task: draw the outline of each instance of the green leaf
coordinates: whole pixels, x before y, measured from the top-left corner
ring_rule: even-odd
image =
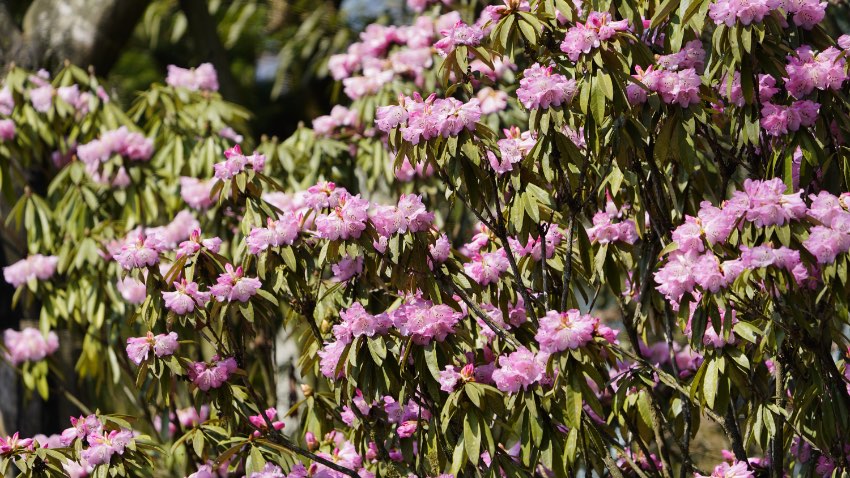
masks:
[[[481,433],[479,420],[475,410],[470,410],[465,419],[463,430],[463,441],[468,458],[473,465],[477,464],[480,456]]]

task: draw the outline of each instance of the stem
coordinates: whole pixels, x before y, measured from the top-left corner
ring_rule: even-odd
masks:
[[[569,296],[573,264],[572,260],[574,243],[575,219],[575,212],[570,215],[566,241],[567,241],[567,251],[565,260],[565,264],[562,281],[563,285],[560,304],[560,310],[562,311],[566,310]]]
[[[730,440],[732,448],[737,460],[748,464],[748,458],[745,450],[743,444],[734,410],[734,404],[730,403],[727,409],[726,415],[723,419],[725,429]]]
[[[777,421],[776,432],[772,440],[771,475],[775,478],[783,478],[784,474],[783,470],[784,460],[784,443],[783,432],[784,422],[782,414],[777,414]],[[784,367],[781,356],[781,350],[774,361],[775,393],[774,399],[778,408],[783,411],[785,407]]]
[[[507,258],[514,276],[514,279],[525,302],[526,313],[535,325],[537,324],[537,317],[533,306],[534,302],[525,286],[509,243],[502,213],[501,203],[499,199],[499,190],[494,171],[490,171],[490,175],[494,190],[494,195],[496,206],[496,213],[494,214],[497,222],[497,227],[496,234],[499,238],[506,253]],[[543,259],[545,262],[545,255]]]

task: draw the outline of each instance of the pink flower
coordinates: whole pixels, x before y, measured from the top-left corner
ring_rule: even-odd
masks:
[[[320,356],[320,365],[321,373],[326,377],[334,379],[339,379],[344,377],[344,366],[337,372],[341,355],[345,350],[347,344],[340,340],[327,343],[325,343],[324,348],[318,351],[318,355]]]
[[[222,360],[218,356],[214,356],[211,362],[196,362],[191,365],[187,372],[188,377],[200,390],[205,391],[220,388],[238,368],[236,361],[232,356]]]
[[[265,156],[256,152],[249,156],[243,156],[240,145],[236,145],[225,151],[225,161],[214,164],[214,177],[224,181],[230,180],[237,175],[245,171],[246,167],[250,166],[253,171],[260,172],[264,170],[266,160]]]
[[[93,414],[85,417],[81,416],[79,418],[71,417],[70,420],[72,427],[64,430],[60,437],[60,443],[64,446],[69,446],[77,439],[84,439],[89,442],[88,437],[101,434],[103,430],[103,425],[96,415]]]
[[[16,129],[14,121],[10,119],[4,119],[0,121],[0,141],[8,141],[14,138],[16,133]]]
[[[486,285],[498,282],[500,275],[508,270],[510,264],[503,249],[499,249],[498,251],[490,253],[473,254],[472,258],[472,262],[466,263],[464,265],[465,272],[480,285]]]
[[[441,264],[447,260],[451,253],[451,244],[444,232],[432,245],[429,245],[429,252],[434,261]]]
[[[117,281],[116,286],[123,299],[131,304],[137,305],[143,303],[146,298],[146,287],[145,283],[129,276]]]
[[[46,113],[52,105],[52,101],[54,93],[54,88],[48,83],[29,90],[30,99],[34,109],[41,113]]]
[[[123,455],[125,448],[133,438],[133,433],[128,430],[114,430],[106,434],[95,434],[89,436],[89,441],[90,447],[81,451],[81,458],[91,465],[96,466],[102,464],[108,464],[114,454]]]
[[[204,239],[201,238],[201,230],[196,228],[190,234],[188,240],[181,242],[177,250],[176,255],[177,259],[187,256],[191,256],[197,253],[202,249],[206,249],[212,253],[218,253],[222,242],[221,238],[215,237]]]
[[[69,478],[83,478],[89,476],[94,470],[94,466],[82,459],[79,461],[67,461],[61,465]]]
[[[27,282],[37,280],[46,280],[51,278],[55,272],[56,267],[59,259],[57,256],[44,256],[36,253],[9,266],[3,268],[3,274],[5,281],[15,287],[19,287]]]
[[[178,337],[174,331],[167,334],[159,334],[155,336],[149,331],[145,337],[132,337],[127,339],[126,351],[131,361],[137,365],[148,359],[149,352],[153,350],[156,357],[160,358],[173,355],[176,350],[179,346]]]
[[[749,200],[749,208],[745,215],[747,220],[753,222],[759,227],[764,227],[774,225],[781,225],[794,219],[800,219],[805,217],[807,209],[800,195],[800,191],[792,194],[784,194],[786,187],[781,178],[775,178],[771,180],[762,181],[747,179],[744,183],[744,191]]]
[[[180,177],[181,191],[181,196],[186,203],[192,208],[201,210],[211,207],[217,200],[218,194],[211,198],[212,189],[216,182],[215,180],[201,180],[190,177]]]
[[[353,257],[346,255],[338,262],[332,265],[332,271],[334,275],[334,281],[339,282],[345,282],[362,273],[363,269],[363,257],[361,256]]]
[[[165,245],[158,235],[145,235],[141,230],[128,235],[127,240],[121,248],[120,252],[113,257],[124,269],[129,270],[135,268],[144,268],[152,266],[159,262],[159,253],[164,250]]]
[[[0,435],[0,456],[9,456],[18,451],[26,450],[32,452],[33,440],[28,438],[24,439],[19,438],[19,433],[17,432],[11,436],[7,436],[5,439]]]
[[[42,360],[53,353],[58,349],[59,345],[58,337],[55,332],[51,331],[45,336],[39,330],[32,328],[25,328],[20,332],[10,329],[5,330],[3,335],[5,348],[7,349],[7,358],[14,366],[29,361],[33,362]]]
[[[355,196],[345,196],[339,199],[339,205],[328,214],[319,215],[315,220],[317,236],[324,239],[333,240],[344,239],[357,239],[366,228],[366,224],[368,217],[369,202],[361,199],[359,194]]]
[[[217,79],[217,74],[214,67],[211,63],[203,63],[196,68],[188,69],[181,68],[174,65],[168,65],[166,82],[169,86],[186,88],[191,91],[216,91],[220,88]]]
[[[433,45],[440,56],[445,57],[455,49],[458,45],[475,46],[479,45],[484,35],[483,31],[478,27],[474,25],[470,26],[461,21],[457,21],[450,29],[440,31],[444,37]]]
[[[840,90],[847,77],[845,66],[846,62],[841,51],[834,47],[830,47],[817,54],[813,54],[811,47],[805,45],[798,48],[795,56],[789,55],[786,70],[788,77],[784,79],[786,83],[785,86],[791,96],[797,99],[802,98],[816,89],[821,90]]]
[[[407,121],[408,117],[407,111],[403,105],[404,96],[400,96],[400,104],[398,105],[382,106],[377,109],[375,122],[378,129],[384,132],[388,132]]]
[[[747,463],[740,461],[736,461],[731,465],[728,463],[723,463],[715,467],[711,475],[707,475],[695,474],[695,478],[754,478],[755,476],[749,468]]]
[[[392,322],[402,335],[413,337],[414,343],[425,345],[433,340],[442,341],[450,334],[454,332],[454,327],[463,315],[445,304],[435,305],[429,301],[415,298],[409,300],[397,309],[389,313]]]
[[[811,254],[815,256],[819,264],[828,264],[834,262],[838,254],[844,253],[850,251],[850,235],[824,226],[814,226],[809,233],[809,237],[803,241],[803,245]]]
[[[259,429],[252,434],[256,437],[260,437],[264,432],[268,431],[268,427],[266,417],[271,424],[274,430],[280,430],[284,428],[285,424],[281,421],[275,420],[278,411],[274,408],[268,408],[263,414],[251,416],[249,418],[250,423],[255,427]]]
[[[587,314],[583,315],[576,309],[572,309],[566,312],[549,311],[545,316],[540,319],[540,324],[535,339],[540,345],[542,351],[550,354],[560,352],[569,349],[576,349],[584,346],[592,340],[598,319],[594,318]]]
[[[592,218],[593,226],[587,230],[589,240],[595,243],[606,244],[620,242],[628,244],[632,244],[638,240],[636,227],[634,221],[621,219],[628,207],[626,205],[619,209],[617,207],[609,196],[606,206],[606,210],[598,212]],[[619,222],[613,222],[616,218]]]
[[[575,80],[569,79],[562,75],[552,73],[553,66],[543,67],[536,63],[523,72],[523,77],[520,81],[520,86],[516,92],[518,100],[528,109],[544,109],[570,103],[577,92],[577,85]]]
[[[231,264],[225,264],[226,271],[218,277],[217,284],[210,288],[210,293],[220,302],[227,301],[231,302],[235,301],[246,302],[254,295],[255,295],[262,285],[261,281],[256,278],[244,277],[241,265],[235,269]]]
[[[8,86],[4,86],[0,91],[0,114],[7,116],[10,116],[14,110],[15,104],[14,98]]]
[[[171,292],[167,292],[163,291],[162,294],[166,307],[173,312],[179,315],[183,315],[192,312],[196,306],[203,309],[209,301],[210,297],[210,292],[199,292],[197,282],[187,281],[184,277],[180,282],[173,283],[176,290]]]
[[[499,148],[500,157],[496,157],[493,153],[488,152],[488,159],[492,168],[500,175],[513,170],[513,165],[524,159],[535,145],[536,141],[531,132],[520,132],[519,128],[514,126],[504,131],[506,138],[499,140],[497,144]]]
[[[287,475],[284,474],[281,468],[277,466],[271,462],[267,462],[262,471],[252,473],[248,478],[287,478]]]
[[[760,124],[767,134],[774,136],[781,136],[800,129],[800,127],[807,127],[811,126],[816,122],[820,108],[820,104],[807,100],[796,101],[789,106],[777,105],[770,103],[763,104],[761,114],[762,118]]]
[[[486,115],[502,111],[507,107],[508,96],[506,92],[488,87],[484,87],[475,95],[479,102],[482,114]]]
[[[253,228],[246,239],[246,243],[251,254],[257,254],[271,247],[278,247],[284,245],[292,245],[297,238],[301,228],[300,218],[293,213],[288,211],[282,213],[278,220],[267,219],[267,227],[263,228]]]
[[[521,389],[525,390],[530,386],[541,379],[545,370],[547,357],[543,355],[537,355],[523,347],[521,347],[509,355],[501,356],[498,360],[499,368],[494,371],[492,377],[498,389],[508,393],[516,393]]]

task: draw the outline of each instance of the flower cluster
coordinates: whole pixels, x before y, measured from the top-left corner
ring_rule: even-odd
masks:
[[[140,133],[129,131],[126,126],[120,128],[103,133],[100,138],[79,146],[76,151],[79,158],[88,168],[95,167],[100,163],[104,162],[116,154],[133,161],[148,161],[153,153],[153,141]]]
[[[647,89],[658,94],[666,104],[677,104],[684,108],[700,102],[699,91],[701,84],[701,79],[695,68],[689,68],[673,71],[662,69],[654,69],[651,64],[646,70],[636,66],[636,73],[633,77],[644,84],[646,89],[634,83],[627,85],[627,94],[630,102],[638,105],[647,101]]]
[[[203,309],[209,301],[211,292],[200,292],[198,284],[192,281],[188,281],[184,278],[179,282],[173,283],[175,291],[162,291],[162,296],[166,307],[175,314],[182,315],[192,312],[196,307]]]
[[[95,415],[90,415],[85,417],[71,418],[72,427],[63,431],[59,440],[62,447],[73,447],[75,442],[79,439],[83,448],[80,454],[80,460],[66,462],[63,466],[70,476],[87,476],[95,466],[110,463],[114,455],[123,455],[126,449],[133,442],[135,435],[133,431],[126,429],[107,429],[103,421]]]
[[[543,378],[549,354],[542,353],[536,354],[525,348],[521,347],[511,354],[502,356],[498,360],[499,367],[493,372],[492,377],[498,389],[508,393],[516,393],[529,387]]]
[[[823,20],[827,3],[814,0],[788,1],[779,0],[717,0],[709,6],[709,17],[718,25],[724,24],[729,27],[734,27],[737,21],[744,25],[762,22],[766,16],[780,9],[788,14],[792,14],[794,24],[808,30],[812,29],[818,23]]]
[[[803,246],[823,263],[834,261],[836,254],[846,251],[842,242],[844,233],[831,234],[833,222],[840,231],[844,224],[850,224],[845,218],[850,216],[838,198],[825,192],[812,197],[812,207],[808,208],[798,192],[785,195],[785,186],[780,178],[765,181],[746,180],[743,191],[736,191],[731,199],[718,208],[707,202],[702,203],[697,217],[687,216],[685,222],[674,231],[672,237],[678,247],[668,255],[667,263],[654,274],[659,289],[676,308],[685,293],[694,293],[696,286],[713,293],[729,286],[743,271],[772,267],[787,271],[797,284],[803,284],[810,278],[811,272],[802,261],[800,251],[784,246],[777,247],[770,243],[752,246],[740,245],[740,257],[723,261],[709,246],[724,243],[734,229],[748,222],[760,228],[783,225],[810,217],[822,224],[812,227],[808,238],[803,242]]]
[[[599,47],[603,41],[609,41],[617,32],[630,30],[628,20],[613,21],[610,12],[590,12],[585,23],[578,23],[567,31],[566,36],[560,47],[561,51],[567,54],[571,61],[576,62],[582,54],[588,54],[595,48]]]
[[[786,70],[788,77],[784,78],[785,87],[790,95],[797,99],[801,99],[816,89],[821,91],[828,90],[839,91],[847,79],[846,64],[842,51],[834,47],[830,47],[816,54],[812,50],[810,46],[804,45],[796,49],[795,55],[789,55]]]
[[[514,126],[503,130],[505,138],[498,141],[499,154],[498,158],[493,152],[488,151],[488,159],[491,166],[495,172],[501,175],[513,170],[513,165],[519,162],[527,156],[536,143],[536,139],[530,131],[521,132],[518,127]]]
[[[226,160],[214,165],[214,174],[215,178],[225,181],[230,180],[250,166],[253,171],[260,172],[265,168],[265,156],[256,152],[249,156],[243,155],[239,145],[236,145],[224,152]]]
[[[764,104],[761,111],[761,126],[768,135],[775,136],[780,136],[798,130],[802,127],[808,127],[813,125],[817,120],[820,107],[820,104],[809,100],[798,100],[787,106],[768,103]]]
[[[441,56],[445,57],[450,53],[458,46],[462,45],[469,46],[477,46],[481,41],[484,36],[484,32],[476,25],[468,25],[462,21],[458,21],[450,28],[439,31],[444,37],[434,44],[434,47]]]
[[[131,361],[137,365],[148,359],[150,351],[153,350],[155,356],[160,358],[173,355],[179,346],[178,337],[174,331],[167,334],[159,334],[155,336],[149,331],[145,337],[132,337],[127,339],[126,352]]]
[[[204,63],[195,68],[187,69],[179,67],[175,65],[168,65],[167,72],[166,82],[169,86],[181,88],[185,88],[191,91],[218,91],[219,87],[216,70],[211,63]]]
[[[566,312],[550,311],[540,319],[539,327],[535,339],[540,346],[540,351],[549,354],[560,352],[570,349],[576,349],[586,346],[592,339],[600,319],[582,313],[574,308]]]
[[[232,357],[222,359],[217,355],[212,357],[211,362],[195,362],[191,364],[187,371],[188,377],[197,388],[203,391],[220,388],[238,368],[236,360]]]
[[[267,227],[253,227],[246,239],[246,243],[251,254],[257,254],[271,247],[277,247],[285,245],[292,245],[297,238],[301,227],[301,219],[292,212],[283,212],[278,220],[267,218]]]
[[[250,416],[248,421],[258,430],[254,430],[253,437],[259,437],[270,429],[268,423],[271,423],[271,427],[275,430],[280,430],[284,428],[284,424],[282,421],[276,420],[277,414],[277,410],[274,408],[268,408],[261,414]]]
[[[432,43],[437,32],[450,30],[462,19],[456,11],[435,19],[425,16],[419,16],[411,26],[389,26],[370,24],[360,35],[360,41],[350,45],[345,53],[331,56],[327,66],[335,80],[342,80],[345,94],[353,100],[376,93],[386,84],[397,78],[408,77],[421,85],[424,80],[424,72],[433,65],[433,56]],[[390,48],[396,44],[398,48]]]
[[[255,295],[262,285],[261,281],[257,278],[244,276],[243,268],[239,266],[235,268],[229,263],[225,265],[225,272],[218,276],[217,283],[210,288],[209,292],[217,301],[222,302],[226,301],[231,302],[247,302],[254,295]]]
[[[202,210],[210,207],[216,202],[218,195],[212,196],[212,191],[214,186],[217,181],[215,179],[201,180],[190,177],[180,177],[180,191],[182,199],[192,208]]]
[[[535,109],[544,109],[570,103],[577,92],[577,82],[573,79],[567,79],[564,75],[553,73],[553,66],[542,66],[536,63],[523,71],[523,77],[520,81],[520,85],[516,92],[517,97],[524,107],[530,110]]]
[[[28,327],[20,331],[9,329],[5,330],[3,335],[4,341],[4,345],[7,351],[6,355],[6,359],[16,366],[25,362],[34,362],[42,360],[56,351],[59,346],[59,342],[57,334],[51,330],[45,337],[38,329]]]
[[[593,226],[587,229],[588,238],[592,242],[602,244],[607,244],[621,242],[628,244],[634,244],[638,238],[636,226],[633,220],[624,218],[628,208],[625,204],[622,208],[617,208],[610,195],[607,201],[605,210],[597,212],[592,219]]]
[[[360,120],[357,112],[340,105],[336,105],[332,109],[329,115],[325,115],[317,117],[312,121],[313,129],[316,135],[321,136],[330,136],[339,130],[357,130],[360,126]]]
[[[34,254],[9,266],[3,268],[3,275],[5,281],[15,287],[19,287],[29,281],[50,279],[54,275],[59,259],[57,256],[46,256],[39,254]]]
[[[416,145],[423,140],[427,141],[440,136],[446,138],[459,135],[463,130],[474,130],[481,117],[482,113],[478,99],[474,98],[465,103],[452,97],[439,99],[434,93],[424,100],[417,92],[412,97],[400,96],[398,105],[385,106],[379,107],[376,113],[376,125],[379,130],[389,133],[394,128],[399,127],[404,140]]]

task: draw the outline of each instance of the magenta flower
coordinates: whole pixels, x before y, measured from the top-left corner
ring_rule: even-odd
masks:
[[[275,247],[293,244],[297,238],[301,228],[300,219],[294,213],[286,211],[282,213],[279,220],[275,221],[270,218],[267,219],[267,227],[263,228],[253,228],[246,239],[248,249],[251,254],[257,254],[271,247]]]
[[[520,86],[516,92],[518,100],[528,109],[544,109],[570,103],[577,92],[577,85],[575,80],[569,79],[562,75],[552,73],[553,66],[544,67],[536,63],[523,72],[523,77],[520,81]]]
[[[187,372],[188,377],[200,390],[205,391],[220,388],[238,368],[236,360],[232,357],[221,360],[217,355],[213,357],[211,362],[196,362],[191,365]]]
[[[200,229],[195,228],[191,233],[188,240],[181,242],[176,253],[176,258],[178,259],[185,256],[190,256],[195,254],[203,248],[213,253],[218,253],[222,242],[221,238],[215,237],[206,239],[202,239],[200,233]]]
[[[258,172],[263,171],[266,161],[265,156],[256,152],[249,156],[243,156],[240,145],[236,145],[225,151],[225,161],[214,164],[214,177],[221,180],[226,181],[245,171],[246,167],[250,166],[252,170]]]
[[[254,472],[247,478],[301,478],[298,473],[290,473],[290,475],[286,475],[281,468],[271,462],[267,462],[262,471]],[[305,478],[307,477],[306,471],[303,476]],[[332,475],[329,474],[326,476],[330,477]],[[297,468],[297,464],[293,469]],[[330,473],[336,473],[335,471]],[[313,476],[319,476],[318,474]]]
[[[14,121],[10,119],[4,119],[0,121],[0,141],[8,141],[14,138],[16,133],[16,129]]]
[[[152,266],[159,262],[159,253],[165,249],[165,245],[159,236],[155,234],[151,235],[147,235],[140,231],[129,233],[127,240],[122,246],[120,251],[113,257],[124,269],[129,270],[135,268],[144,268]]]
[[[543,378],[543,374],[545,370],[547,357],[543,354],[536,355],[524,347],[521,347],[509,355],[501,356],[498,360],[499,368],[493,372],[492,377],[498,389],[508,393],[517,393],[520,389],[525,390],[530,386]]]
[[[147,292],[145,283],[137,279],[128,276],[117,281],[116,287],[124,300],[131,304],[137,305],[142,303],[145,301]]]
[[[195,209],[201,210],[211,207],[217,200],[218,194],[211,198],[212,190],[216,182],[214,179],[202,180],[190,177],[180,177],[180,191],[182,199],[191,207]]]
[[[334,275],[333,280],[336,282],[345,282],[362,273],[363,271],[363,256],[352,257],[346,254],[340,261],[332,265],[332,271]]]
[[[81,452],[81,458],[91,465],[96,466],[102,464],[108,464],[114,454],[123,455],[125,448],[133,440],[133,433],[125,428],[120,431],[116,430],[111,431],[107,434],[97,434],[89,435],[89,448],[85,449]]]
[[[241,266],[234,269],[231,264],[225,264],[226,271],[218,277],[217,284],[210,288],[210,292],[219,302],[230,301],[246,302],[254,295],[255,295],[262,285],[260,279],[243,276],[243,270]]]
[[[517,127],[513,126],[504,130],[505,138],[498,141],[500,157],[496,157],[493,153],[488,151],[488,159],[492,168],[500,175],[513,170],[513,165],[524,159],[535,145],[536,140],[530,131],[522,132]]]
[[[18,451],[32,451],[33,440],[28,438],[24,439],[19,438],[19,433],[17,432],[11,436],[7,436],[5,439],[0,436],[0,456],[9,456]]]
[[[575,349],[586,346],[593,338],[598,319],[592,317],[588,314],[581,314],[576,308],[565,312],[550,311],[540,319],[539,328],[534,338],[540,345],[541,351],[551,354],[570,349]]]
[[[274,420],[277,416],[277,410],[274,408],[268,408],[263,414],[251,416],[249,418],[250,423],[255,427],[259,429],[253,432],[253,437],[259,437],[264,433],[268,431],[268,427],[266,417],[271,424],[274,430],[280,430],[284,428],[285,424],[281,421]]]
[[[754,478],[755,476],[746,463],[741,461],[736,461],[731,465],[728,463],[723,463],[715,467],[711,475],[707,475],[695,474],[695,478]]]
[[[7,349],[7,353],[6,358],[14,365],[18,365],[27,361],[34,362],[42,360],[56,351],[59,346],[58,336],[52,331],[48,332],[46,337],[38,330],[34,328],[25,328],[20,332],[10,329],[5,330],[3,335],[5,348]]]
[[[79,418],[69,417],[72,427],[64,430],[60,437],[60,443],[65,447],[69,446],[77,439],[85,439],[90,444],[88,437],[101,434],[103,429],[103,423],[93,414],[85,417],[81,416]]]
[[[510,266],[503,249],[500,249],[495,252],[489,253],[474,254],[472,257],[472,262],[466,263],[464,265],[465,272],[480,285],[486,285],[498,282],[500,275],[508,270]]]
[[[174,65],[168,65],[167,72],[166,82],[169,86],[176,87],[185,88],[191,91],[218,91],[219,85],[217,78],[217,74],[214,67],[211,63],[203,63],[196,68],[188,69],[181,68]]]
[[[440,56],[445,57],[455,49],[458,45],[475,46],[479,45],[485,33],[478,27],[474,25],[470,26],[461,21],[457,21],[450,29],[443,30],[440,32],[444,37],[434,44],[434,46]]]
[[[347,344],[341,340],[337,340],[332,342],[326,342],[321,350],[317,351],[320,358],[320,369],[322,374],[326,377],[333,379],[341,379],[344,375],[344,368],[337,373],[337,370],[341,356],[345,349]]]
[[[433,244],[429,245],[429,252],[434,261],[438,263],[442,263],[446,261],[451,254],[451,244],[445,233],[442,233]]]
[[[184,278],[179,282],[172,283],[176,290],[169,292],[162,291],[162,294],[166,307],[173,312],[179,315],[183,315],[192,312],[196,306],[203,309],[209,301],[210,297],[210,292],[200,292],[198,289],[198,284],[192,281],[188,281]]]
[[[5,281],[15,287],[18,287],[32,280],[46,280],[52,277],[55,271],[59,258],[56,256],[44,256],[36,253],[9,266],[3,268],[3,273]]]
[[[317,217],[315,221],[316,227],[316,233],[318,237],[329,240],[348,239],[357,239],[366,228],[366,223],[368,219],[368,214],[369,202],[360,198],[359,194],[355,196],[344,196],[339,199],[339,205],[328,214],[324,214]]]
[[[174,331],[167,334],[159,334],[155,336],[149,331],[145,337],[132,337],[127,339],[126,351],[131,361],[137,365],[148,359],[149,352],[153,350],[156,357],[163,357],[172,355],[179,346],[178,337]]]

